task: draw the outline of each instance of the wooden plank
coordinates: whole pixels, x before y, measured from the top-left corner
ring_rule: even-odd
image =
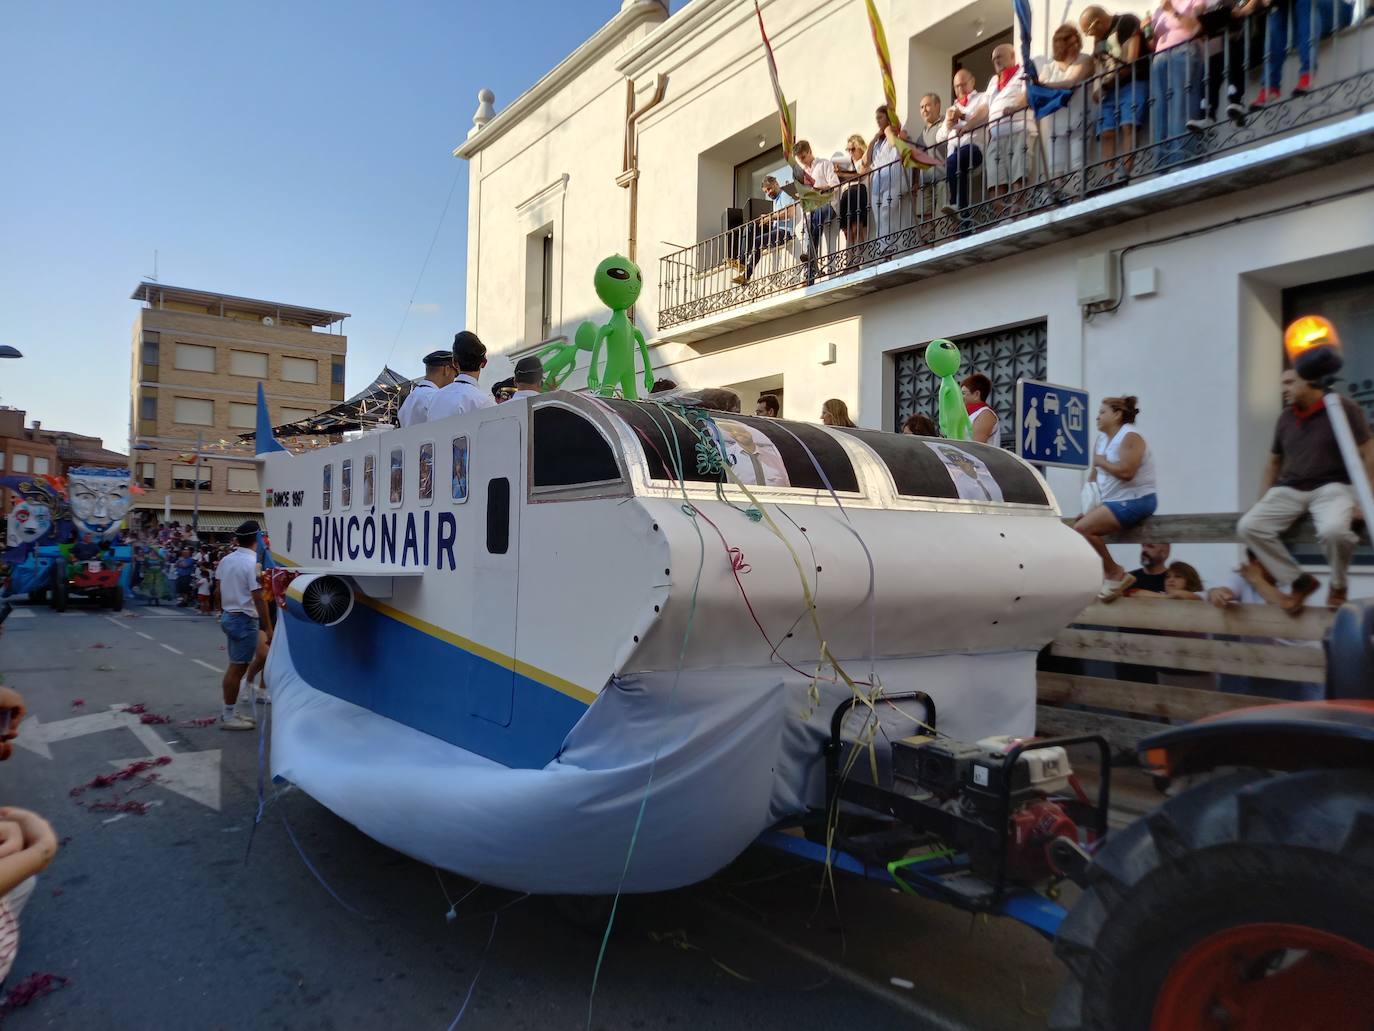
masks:
[[[1206,513],[1202,514],[1169,514],[1152,516],[1136,526],[1112,536],[1112,543],[1238,543],[1236,525],[1242,513]],[[1316,543],[1315,527],[1309,517],[1303,517],[1282,537],[1286,543],[1312,545]],[[1368,545],[1371,539],[1367,528],[1357,527],[1362,544]],[[1072,526],[1074,518],[1065,520]]]
[[[1334,610],[1310,606],[1294,617],[1272,605],[1232,605],[1222,610],[1211,604],[1178,599],[1128,597],[1109,604],[1094,602],[1077,617],[1074,623],[1137,629],[1321,641],[1334,620]]]
[[[1204,690],[1120,681],[1094,677],[1039,671],[1037,675],[1037,698],[1040,703],[1069,703],[1113,710],[1124,713],[1162,717],[1189,722],[1235,709],[1256,705],[1273,704],[1274,699]]]
[[[1194,638],[1069,629],[1061,632],[1052,642],[1052,654],[1063,657],[1127,663],[1163,668],[1243,675],[1301,682],[1316,682],[1325,680],[1325,656],[1322,649],[1279,645],[1237,643]]]
[[[1056,708],[1049,706],[1037,705],[1037,736],[1051,736],[1089,734],[1099,734],[1107,740],[1114,750],[1135,753],[1137,743],[1144,738],[1167,729],[1169,725],[1123,717]]]

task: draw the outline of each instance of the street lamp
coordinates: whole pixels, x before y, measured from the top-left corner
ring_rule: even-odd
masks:
[[[0,345],[0,358],[23,358],[22,353],[15,347],[8,345]]]

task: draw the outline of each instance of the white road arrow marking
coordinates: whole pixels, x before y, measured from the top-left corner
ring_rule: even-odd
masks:
[[[157,768],[156,785],[175,792],[216,811],[221,810],[221,749],[192,752],[175,752],[151,725],[143,724],[138,715],[126,712],[122,704],[104,712],[93,713],[43,725],[36,716],[26,718],[15,743],[48,759],[53,759],[50,743],[109,730],[127,727],[153,756],[175,756],[174,762]],[[110,760],[112,767],[121,768],[147,756]]]

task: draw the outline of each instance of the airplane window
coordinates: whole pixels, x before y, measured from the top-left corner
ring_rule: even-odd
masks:
[[[400,504],[403,496],[403,450],[398,448],[392,450],[390,456],[389,498],[390,504]]]
[[[620,480],[621,474],[615,454],[610,444],[591,421],[571,410],[557,405],[544,405],[535,409],[533,416],[532,441],[532,482],[535,487],[564,486]]]
[[[341,508],[346,509],[351,506],[352,484],[352,472],[353,464],[351,459],[345,459],[341,464],[340,493]]]
[[[421,444],[419,452],[419,499],[424,500],[432,500],[433,495],[434,445],[431,441]]]
[[[323,471],[322,508],[325,512],[331,511],[332,495],[332,464],[324,464]]]
[[[370,508],[375,504],[375,455],[367,454],[364,458],[363,480],[364,492],[364,505]]]
[[[468,487],[468,438],[464,436],[452,438],[451,498],[456,502],[463,502],[467,499]]]

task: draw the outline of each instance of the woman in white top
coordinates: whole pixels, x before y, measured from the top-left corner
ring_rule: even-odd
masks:
[[[1096,550],[1102,561],[1104,581],[1098,597],[1105,602],[1113,601],[1133,585],[1136,580],[1110,555],[1105,538],[1115,532],[1138,524],[1155,512],[1157,504],[1156,483],[1153,459],[1146,441],[1132,425],[1139,413],[1136,396],[1103,398],[1096,421],[1099,432],[1089,482],[1096,482],[1100,487],[1101,503],[1079,517],[1074,527]]]
[[[990,444],[996,447],[1002,447],[1002,435],[1000,418],[988,403],[991,392],[991,381],[985,374],[974,373],[962,380],[961,389],[970,421],[973,441]]]
[[[1045,140],[1050,178],[1059,177],[1083,167],[1086,132],[1086,85],[1082,85],[1094,74],[1093,61],[1082,53],[1082,35],[1076,26],[1066,23],[1054,31],[1051,43],[1051,58],[1036,60],[1037,76],[1042,86],[1069,91],[1067,103],[1047,117],[1039,120],[1041,140]]]

